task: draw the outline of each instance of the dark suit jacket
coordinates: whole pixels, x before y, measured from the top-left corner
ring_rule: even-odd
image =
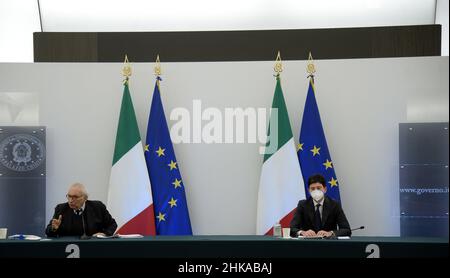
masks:
[[[83,212],[83,216],[85,227],[86,235],[90,236],[96,233],[101,232],[111,236],[115,231],[117,227],[116,221],[115,221],[107,210],[105,205],[100,201],[93,201],[87,200],[85,203],[85,208]],[[82,228],[80,233],[80,227],[74,227],[73,223],[75,218],[81,216],[77,216],[67,203],[63,203],[56,206],[53,219],[58,219],[59,215],[62,215],[62,223],[56,231],[52,231],[51,219],[46,229],[46,234],[48,237],[69,236],[78,236],[82,235]],[[78,220],[80,224],[82,222]]]
[[[351,231],[350,226],[342,209],[339,203],[328,197],[325,197],[322,213],[322,230],[327,231],[333,231],[336,236],[351,236]],[[297,237],[298,231],[314,230],[314,212],[315,210],[312,198],[311,197],[307,199],[299,201],[298,205],[293,218],[290,224],[291,237]]]

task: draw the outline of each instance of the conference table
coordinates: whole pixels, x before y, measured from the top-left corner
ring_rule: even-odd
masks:
[[[154,236],[139,238],[112,238],[104,239],[92,238],[88,239],[70,238],[60,238],[36,240],[22,240],[12,239],[0,240],[0,257],[19,258],[140,258],[260,258],[317,258],[321,257],[332,258],[356,258],[379,257],[383,258],[396,257],[448,257],[448,238],[381,237],[354,237],[347,239],[299,239],[279,238],[267,236],[216,235],[218,236]]]

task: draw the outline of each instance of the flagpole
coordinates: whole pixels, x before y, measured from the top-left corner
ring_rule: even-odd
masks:
[[[308,62],[307,67],[307,73],[309,74],[307,78],[311,78],[311,81],[313,85],[314,83],[314,73],[316,72],[313,59],[311,52],[309,52]]]
[[[261,171],[258,193],[256,229],[257,234],[266,235],[277,234],[278,229],[278,225],[274,226],[275,223],[285,227],[289,226],[297,207],[298,200],[305,199],[304,184],[297,156],[286,104],[281,86],[280,75],[283,70],[280,51],[278,51],[274,67],[276,82],[270,113],[269,125],[267,133],[267,143],[265,147],[263,165]]]
[[[138,124],[128,84],[132,71],[127,55],[125,56],[122,72],[124,77],[123,84],[123,92],[117,128],[114,152],[110,177],[108,193],[108,208],[116,220],[118,225],[115,234],[132,234],[155,235],[155,229],[153,203],[152,192],[144,155],[142,148],[142,141],[139,132]]]
[[[281,51],[278,51],[277,56],[275,62],[274,68],[275,74],[274,76],[277,78],[280,78],[280,74],[283,70],[281,57],[280,52]]]
[[[160,76],[162,73],[160,61],[159,54],[158,54],[155,62],[154,73],[156,76],[157,82],[156,80],[158,88],[160,87],[160,82],[161,78]]]
[[[125,78],[124,82],[123,80],[124,85],[128,85],[129,78],[132,74],[132,72],[131,67],[127,56],[125,53],[124,64],[122,70],[122,74]]]
[[[192,235],[192,229],[189,216],[185,191],[185,185],[180,172],[170,136],[170,132],[166,120],[160,92],[160,84],[162,72],[159,55],[157,55],[154,67],[154,73],[156,77],[156,81],[152,97],[147,128],[146,144],[152,151],[145,152],[147,164],[147,168],[150,180],[154,205],[153,208],[155,213],[156,231],[156,235]]]

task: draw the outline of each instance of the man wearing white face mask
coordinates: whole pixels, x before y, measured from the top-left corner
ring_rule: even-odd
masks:
[[[321,237],[344,236],[351,236],[351,231],[350,226],[342,209],[339,203],[324,195],[327,191],[325,179],[322,175],[316,174],[308,178],[308,187],[311,197],[305,200],[299,201],[298,205],[293,218],[290,224],[291,236],[294,237],[300,236],[309,237],[313,237],[317,236]]]

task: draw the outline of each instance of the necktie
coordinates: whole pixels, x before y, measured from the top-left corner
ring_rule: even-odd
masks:
[[[316,232],[320,231],[322,228],[322,224],[321,220],[320,211],[319,209],[321,205],[317,203],[316,208],[314,215],[315,213],[315,228]]]
[[[82,209],[78,209],[77,211],[76,209],[76,214],[78,215],[82,215],[80,214],[84,211]]]

